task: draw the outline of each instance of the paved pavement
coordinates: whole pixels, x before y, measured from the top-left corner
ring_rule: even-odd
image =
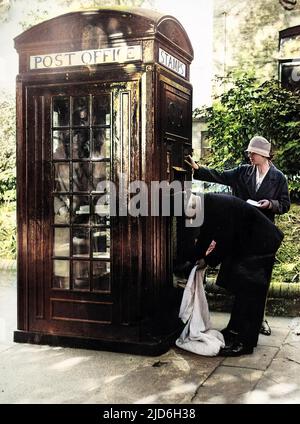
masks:
[[[300,318],[268,317],[273,332],[270,337],[260,335],[259,344],[253,355],[247,355],[237,358],[203,357],[173,347],[165,354],[158,357],[149,357],[100,351],[96,351],[13,343],[13,331],[16,327],[16,294],[15,273],[1,271],[0,276],[0,404],[166,404],[258,404],[262,403],[273,404],[300,403]],[[212,312],[212,320],[214,328],[221,329],[226,325],[229,315],[225,313]]]

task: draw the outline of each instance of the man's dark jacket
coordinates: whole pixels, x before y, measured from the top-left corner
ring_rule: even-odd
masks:
[[[270,168],[257,192],[255,191],[256,181],[256,166],[244,165],[228,170],[221,172],[209,168],[201,167],[197,170],[194,170],[194,178],[199,180],[217,183],[227,185],[232,187],[232,194],[237,197],[246,201],[246,200],[250,199],[258,201],[264,199],[270,200],[272,205],[272,209],[262,209],[262,212],[274,223],[274,214],[284,214],[290,209],[290,201],[287,182],[283,173],[272,164],[271,164]]]
[[[257,208],[234,196],[208,193],[204,195],[204,223],[194,231],[192,236],[197,238],[197,243],[192,249],[194,257],[190,256],[193,261],[205,257],[205,252],[213,239],[216,243],[216,248],[204,259],[208,265],[215,266],[221,263],[220,269],[216,283],[220,286],[225,288],[233,293],[243,290],[253,293],[266,293],[270,282],[275,255],[283,238],[283,233],[262,213]]]

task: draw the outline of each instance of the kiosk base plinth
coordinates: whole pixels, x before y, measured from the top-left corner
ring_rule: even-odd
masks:
[[[158,356],[167,352],[174,344],[180,333],[181,328],[175,330],[170,334],[158,337],[153,337],[152,339],[140,341],[124,340],[116,340],[100,339],[79,337],[47,334],[43,333],[18,330],[14,332],[14,342],[19,343],[25,343],[75,348],[94,350],[100,350],[123,353],[129,353],[138,355],[153,356]]]

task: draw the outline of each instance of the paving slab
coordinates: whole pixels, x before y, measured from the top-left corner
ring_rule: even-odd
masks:
[[[293,342],[292,338],[291,341],[287,343],[284,343],[276,358],[278,358],[287,359],[288,361],[293,362],[300,365],[300,346],[299,342]],[[299,369],[299,374],[300,372],[300,367]]]
[[[251,355],[243,355],[239,357],[231,357],[225,359],[222,365],[227,366],[244,368],[248,368],[265,371],[277,353],[279,349],[275,347],[265,346],[258,346]]]
[[[203,357],[175,348],[160,357],[148,357],[108,352],[101,352],[45,346],[16,344],[9,349],[1,352],[0,373],[1,377],[0,388],[0,404],[9,403],[113,403],[187,403],[191,401],[199,385],[201,385],[220,363],[223,358],[213,357]]]
[[[290,329],[287,327],[284,328],[280,327],[270,327],[272,328],[272,332],[270,336],[263,335],[261,334],[259,335],[258,346],[262,345],[265,346],[270,346],[277,347],[279,348],[284,342],[289,333]]]
[[[266,318],[271,328],[271,329],[276,328],[287,328],[289,327],[289,323],[293,321],[294,318],[288,317],[283,317],[277,316],[279,317],[266,316]]]
[[[17,327],[17,299],[16,288],[12,286],[4,285],[4,281],[0,281],[0,343],[13,343],[13,332]]]
[[[128,398],[128,387],[130,387],[130,403],[150,404],[159,403],[167,404],[190,403],[197,389],[217,367],[223,358],[213,357],[205,357],[201,356],[175,348],[160,357],[159,361],[151,359],[147,361],[138,368],[135,372],[127,376],[126,380],[117,380],[106,388],[106,394],[112,403],[124,403]],[[92,400],[98,402],[97,396]]]
[[[270,366],[265,372],[255,388],[252,392],[245,395],[244,403],[249,403],[288,404],[300,403],[300,363],[294,362],[282,357],[276,357]]]
[[[293,319],[289,325],[290,329],[290,332],[288,336],[285,340],[285,344],[289,344],[298,345],[299,350],[300,348],[300,318],[295,318],[297,319]]]
[[[198,404],[202,403],[215,404],[235,404],[243,403],[245,394],[251,391],[256,385],[262,376],[264,371],[258,370],[225,366],[222,365],[218,367],[216,371],[212,374],[198,390],[196,395],[193,400],[193,403]]]
[[[6,350],[11,348],[12,347],[11,344],[6,344],[0,343],[0,352],[2,352]]]

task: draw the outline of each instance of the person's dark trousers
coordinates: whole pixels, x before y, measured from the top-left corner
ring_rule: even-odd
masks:
[[[235,294],[235,298],[230,319],[226,329],[236,333],[240,333],[245,342],[250,344],[250,346],[255,347],[257,343],[262,320],[263,320],[265,306],[268,290],[271,280],[272,271],[275,259],[273,253],[251,258],[250,256],[239,261],[237,259],[237,269],[242,269],[243,271],[237,274],[232,273],[230,277],[234,279],[234,284],[231,291]]]
[[[262,291],[259,293],[249,293],[241,292],[236,294],[233,305],[230,320],[226,329],[230,329],[238,333],[238,340],[248,347],[256,347],[257,345],[261,324],[264,314],[265,303],[267,294],[267,291]]]

